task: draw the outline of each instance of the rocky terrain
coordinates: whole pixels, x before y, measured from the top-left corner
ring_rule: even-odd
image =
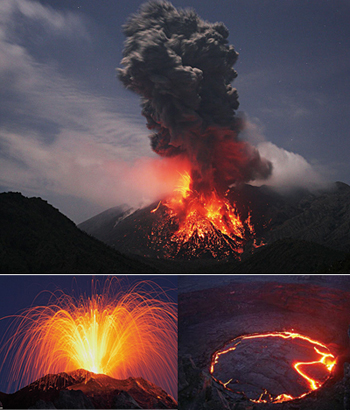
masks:
[[[206,282],[205,277],[199,277],[184,282],[184,290],[179,280],[179,408],[184,410],[193,409],[220,409],[241,410],[245,409],[306,410],[343,410],[345,403],[349,398],[349,382],[345,370],[350,359],[348,329],[350,322],[350,299],[349,286],[342,289],[312,280],[298,283],[298,280],[278,281],[278,277],[271,277],[271,281],[257,280],[251,276],[235,281],[233,276],[228,281],[225,276],[212,276],[201,289],[201,278]],[[240,385],[241,389],[230,391],[211,377],[210,368],[213,353],[224,346],[227,342],[239,336],[248,334],[293,331],[323,342],[337,358],[337,364],[334,371],[321,388],[312,392],[303,398],[280,403],[253,403],[247,395],[252,384],[260,386],[263,394],[263,388],[277,389],[277,387],[290,385],[293,381],[286,369],[286,347],[280,348],[276,345],[272,346],[273,356],[265,357],[263,346],[245,347],[240,353],[242,360],[235,364],[249,382],[249,386]]]
[[[169,239],[174,228],[171,220],[164,218],[164,208],[152,213],[157,204],[135,210],[125,205],[114,207],[76,226],[73,222],[41,198],[27,198],[19,193],[0,193],[0,273],[9,273],[197,273],[350,273],[350,186],[339,182],[329,189],[312,193],[303,189],[285,195],[279,194],[266,187],[255,187],[248,185],[230,192],[229,199],[236,204],[240,213],[246,218],[249,208],[256,235],[248,240],[239,259],[235,253],[227,255],[229,247],[224,234],[211,229],[212,237],[193,237],[187,244],[175,243]],[[170,254],[176,249],[176,256]]]
[[[166,409],[177,408],[177,402],[161,388],[146,380],[140,377],[136,378],[130,377],[125,380],[118,380],[102,374],[95,374],[82,369],[67,373],[65,372],[54,375],[49,374],[35,381],[27,386],[12,394],[0,393],[0,398],[4,408],[20,409],[29,408],[36,409],[40,408],[77,409]]]
[[[350,230],[350,186],[341,182],[337,182],[330,188],[314,192],[306,190],[298,190],[282,195],[265,186],[257,187],[246,185],[238,189],[232,189],[227,197],[232,202],[236,203],[238,211],[246,217],[248,207],[251,212],[251,219],[255,229],[257,242],[263,240],[265,244],[270,244],[280,239],[289,238],[308,241],[345,252],[350,251],[350,238],[348,234]],[[79,228],[108,244],[124,252],[150,256],[164,256],[156,246],[149,243],[149,236],[152,232],[152,226],[156,223],[158,218],[163,218],[163,212],[155,213],[150,212],[158,205],[155,203],[147,207],[135,210],[124,207],[116,207],[106,211],[78,225]],[[252,244],[247,243],[247,249],[251,249]]]
[[[255,238],[247,242],[240,262],[234,255],[228,257],[224,254],[225,248],[220,255],[220,245],[225,242],[219,234],[212,240],[216,245],[218,257],[214,259],[207,251],[211,246],[211,241],[203,242],[193,237],[194,244],[184,244],[184,248],[191,246],[198,246],[197,256],[187,263],[187,256],[178,252],[175,256],[167,257],[166,254],[173,251],[173,244],[169,246],[173,221],[169,221],[168,226],[164,221],[166,214],[164,207],[153,213],[157,203],[144,208],[135,210],[119,207],[106,211],[78,225],[79,228],[125,254],[136,256],[142,261],[150,264],[162,272],[176,273],[320,273],[329,271],[350,272],[350,187],[338,181],[330,188],[316,192],[305,190],[298,190],[282,195],[265,186],[257,187],[246,185],[229,193],[228,198],[232,202],[237,204],[237,209],[245,218],[249,209],[251,213],[251,220],[256,233]],[[254,243],[265,244],[256,249]]]

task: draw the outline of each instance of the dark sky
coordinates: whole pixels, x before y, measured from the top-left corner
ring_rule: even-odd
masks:
[[[11,275],[0,275],[0,318],[10,315],[18,314],[21,310],[29,308],[31,306],[38,306],[47,304],[50,297],[50,293],[42,291],[48,291],[53,292],[59,290],[63,291],[69,295],[78,297],[85,294],[91,297],[91,285],[92,279],[103,284],[108,276],[98,275],[93,276],[81,275]],[[150,280],[156,283],[163,288],[171,299],[177,302],[177,276],[143,275],[131,275],[125,276],[121,275],[117,278],[121,280],[120,285],[127,291],[132,284],[144,280]],[[0,319],[0,340],[1,340],[12,319]],[[4,378],[6,372],[6,368],[0,375],[0,391],[7,392],[7,384]],[[0,353],[0,365],[4,357]]]
[[[78,223],[110,207],[126,202],[135,206],[155,200],[164,188],[158,169],[154,162],[158,160],[150,148],[145,120],[140,113],[139,97],[125,90],[116,76],[115,68],[120,67],[124,38],[121,27],[131,13],[135,13],[143,0],[1,0],[0,8],[0,191],[19,191],[28,196],[41,196],[74,221]],[[318,186],[324,182],[341,181],[350,184],[349,152],[350,92],[350,2],[345,0],[173,0],[174,7],[193,7],[200,17],[211,22],[222,21],[230,32],[228,40],[240,55],[235,67],[239,77],[232,82],[239,92],[240,110],[248,118],[249,126],[242,136],[256,145],[261,154],[273,162],[274,174],[268,183],[274,186]]]

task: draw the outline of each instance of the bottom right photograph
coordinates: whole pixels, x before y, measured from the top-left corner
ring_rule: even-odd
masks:
[[[244,410],[267,409],[350,410],[350,279],[347,275],[190,275],[178,277],[178,363],[178,405],[180,410],[211,409]]]

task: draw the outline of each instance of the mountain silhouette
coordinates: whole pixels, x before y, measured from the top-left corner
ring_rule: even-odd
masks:
[[[161,388],[146,380],[141,377],[130,377],[125,380],[118,380],[103,374],[97,374],[81,369],[70,372],[63,372],[56,374],[49,374],[42,377],[30,384],[11,394],[0,393],[0,398],[4,408],[20,409],[29,408],[38,408],[105,409],[170,409],[177,408],[177,402]]]
[[[78,225],[73,222],[41,198],[28,198],[19,193],[0,193],[0,273],[240,273],[350,273],[350,186],[339,181],[330,188],[314,192],[304,189],[295,190],[288,194],[281,194],[265,186],[259,187],[247,185],[230,191],[227,196],[229,201],[236,204],[237,211],[246,219],[249,211],[255,234],[245,242],[243,252],[238,257],[232,250],[230,238],[207,223],[206,227],[207,235],[194,234],[187,242],[181,243],[171,240],[177,222],[167,214],[165,205],[158,202],[143,208],[137,209],[122,205],[111,208]],[[158,207],[156,213],[151,211]]]
[[[152,273],[155,269],[124,255],[78,229],[74,223],[55,208],[39,197],[28,198],[19,193],[0,193],[0,273]]]

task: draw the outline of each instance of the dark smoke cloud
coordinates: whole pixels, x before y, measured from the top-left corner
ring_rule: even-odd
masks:
[[[192,9],[178,10],[169,2],[152,1],[143,5],[137,14],[131,16],[124,26],[124,33],[126,38],[122,65],[126,68],[118,69],[118,74],[125,87],[141,95],[142,99],[142,114],[146,117],[148,129],[154,130],[154,134],[150,136],[152,149],[161,156],[171,156],[182,155],[188,157],[192,164],[192,176],[195,189],[225,188],[234,183],[266,178],[271,174],[272,166],[270,162],[261,158],[258,151],[247,143],[238,139],[238,134],[243,124],[235,113],[239,105],[237,91],[230,85],[237,75],[232,67],[239,56],[233,46],[228,44],[228,31],[223,23],[210,23],[203,21]]]

